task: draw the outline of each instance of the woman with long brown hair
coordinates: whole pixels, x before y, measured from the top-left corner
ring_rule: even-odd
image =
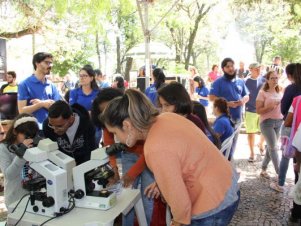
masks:
[[[277,144],[279,136],[280,128],[283,121],[283,116],[280,109],[280,103],[282,96],[278,83],[279,76],[273,71],[271,71],[266,74],[266,81],[263,87],[259,92],[256,101],[256,111],[260,116],[260,125],[261,131],[266,141],[267,147],[266,154],[262,163],[262,170],[260,176],[267,178],[270,178],[266,171],[268,163],[272,160],[275,170],[278,175],[279,169],[278,148]]]

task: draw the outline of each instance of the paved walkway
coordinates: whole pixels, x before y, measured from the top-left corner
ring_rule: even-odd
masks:
[[[289,222],[289,211],[292,206],[292,200],[288,196],[289,190],[293,184],[292,161],[288,171],[287,184],[285,193],[279,193],[274,191],[269,188],[269,184],[271,180],[264,179],[259,177],[262,157],[259,155],[259,151],[257,149],[257,161],[250,163],[247,160],[249,156],[249,151],[247,141],[247,136],[244,134],[240,134],[236,151],[234,157],[234,164],[240,172],[241,200],[237,211],[232,221],[231,226],[270,226],[285,225],[296,226],[300,224],[293,224]],[[5,220],[6,216],[6,210],[3,201],[3,194],[0,194],[0,221]],[[271,162],[268,169],[271,176],[275,176],[274,170]]]
[[[273,177],[269,180],[259,176],[261,169],[261,164],[263,157],[259,156],[259,152],[256,148],[257,160],[253,163],[249,163],[247,160],[249,156],[249,151],[246,134],[240,134],[236,151],[234,157],[234,164],[240,172],[241,201],[237,211],[230,225],[245,226],[253,226],[257,225],[261,226],[276,225],[287,225],[296,226],[300,224],[293,224],[288,221],[289,217],[290,209],[292,206],[292,199],[288,197],[289,191],[293,184],[294,180],[292,160],[291,160],[286,181],[287,183],[286,188],[284,193],[280,193],[272,190],[269,187],[270,182],[276,178],[275,172],[271,162],[269,163],[268,173]]]

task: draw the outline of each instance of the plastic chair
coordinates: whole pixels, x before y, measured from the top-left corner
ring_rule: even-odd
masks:
[[[231,151],[234,137],[239,133],[240,129],[240,127],[238,127],[233,133],[232,135],[222,142],[220,152],[224,155],[226,159],[228,159]]]

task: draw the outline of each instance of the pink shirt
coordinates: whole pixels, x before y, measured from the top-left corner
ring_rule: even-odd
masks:
[[[291,106],[289,110],[289,112],[294,114],[294,118],[296,113],[296,117],[295,126],[296,127],[292,128],[294,133],[295,133],[297,129],[301,122],[301,96],[298,96],[294,98]],[[298,102],[298,98],[299,100],[298,108],[297,106],[296,106]]]
[[[219,74],[214,72],[215,71],[211,71],[208,75],[208,76],[213,83],[219,76]]]
[[[189,224],[192,216],[201,214],[214,209],[219,206],[224,199],[227,192],[231,186],[232,172],[232,166],[200,129],[191,122],[182,116],[172,113],[164,113],[159,115],[149,131],[144,146],[144,152],[147,165],[154,174],[157,183],[161,192],[171,209],[174,220],[183,224]]]
[[[272,92],[267,92],[263,90],[260,90],[257,97],[256,101],[260,101],[264,102],[264,106],[266,106],[272,103],[275,103],[275,101],[279,101],[280,102],[282,98],[282,93]],[[262,114],[260,114],[260,122],[262,122],[267,119],[282,119],[283,117],[283,115],[281,113],[280,104],[278,104],[277,107],[270,111],[266,113]]]

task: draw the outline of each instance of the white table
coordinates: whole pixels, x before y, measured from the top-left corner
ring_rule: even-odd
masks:
[[[110,209],[105,211],[92,209],[80,208],[75,207],[71,212],[58,218],[52,220],[45,224],[45,226],[109,226],[113,226],[115,218],[121,214],[127,214],[133,206],[136,212],[137,218],[140,226],[145,226],[147,225],[143,206],[140,191],[136,189],[123,189],[122,193],[117,196],[117,205]],[[26,212],[22,219],[18,225],[23,226],[38,226],[50,218],[48,217],[34,214]],[[17,208],[14,213],[8,214],[7,221],[7,226],[13,226],[18,220],[21,216],[24,210],[26,203],[28,199],[24,198]]]

